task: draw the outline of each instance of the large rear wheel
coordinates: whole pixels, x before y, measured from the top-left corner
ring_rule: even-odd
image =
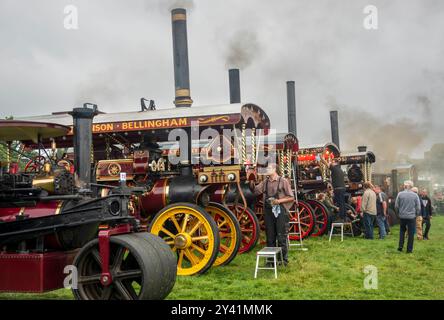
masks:
[[[78,275],[77,288],[73,288],[74,298],[81,300],[151,300],[164,299],[169,293],[174,285],[176,278],[175,274],[168,273],[160,256],[168,254],[170,249],[166,246],[155,248],[147,244],[152,239],[144,240],[140,234],[133,233],[110,237],[109,248],[110,252],[109,265],[112,282],[108,285],[103,285],[101,281],[102,263],[99,248],[99,240],[95,239],[86,244],[77,255],[73,263],[76,267]]]
[[[242,235],[240,225],[235,215],[226,207],[218,203],[211,202],[204,208],[213,218],[218,226],[220,239],[220,247],[218,256],[213,265],[214,266],[219,266],[226,265],[234,259],[238,252],[241,242]]]
[[[151,223],[149,229],[150,233],[160,236],[171,248],[177,255],[177,275],[188,275],[201,274],[207,271],[213,264],[218,256],[220,240],[217,225],[211,216],[203,209],[195,204],[187,203],[175,203],[164,208],[156,214]]]

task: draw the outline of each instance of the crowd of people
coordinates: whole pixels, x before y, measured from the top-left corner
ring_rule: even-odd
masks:
[[[383,239],[390,233],[389,216],[389,203],[388,197],[381,186],[366,182],[362,185],[364,190],[362,196],[351,197],[351,203],[356,208],[355,212],[346,212],[346,188],[344,180],[344,175],[337,160],[328,165],[331,172],[331,179],[332,183],[327,185],[326,193],[319,193],[316,199],[323,203],[328,211],[328,221],[327,230],[331,230],[331,223],[336,222],[355,222],[360,220],[364,230],[364,239],[374,239],[374,227],[377,226],[379,231],[379,239]],[[277,166],[273,163],[268,163],[266,171],[267,178],[257,185],[251,180],[250,187],[256,196],[263,195],[264,213],[267,247],[280,246],[282,250],[284,265],[288,265],[288,256],[287,239],[290,219],[289,210],[295,198],[289,181],[277,174]],[[404,190],[397,194],[394,206],[400,221],[400,233],[398,250],[403,251],[406,233],[408,238],[407,243],[407,253],[413,252],[414,235],[417,235],[418,240],[428,240],[432,215],[432,205],[426,189],[419,190],[413,186],[413,181],[404,181]],[[272,264],[269,260],[266,264]],[[423,233],[424,224],[425,228]]]
[[[332,222],[347,222],[359,219],[363,227],[364,235],[364,239],[374,239],[374,227],[377,226],[379,231],[379,239],[383,239],[390,233],[389,216],[389,198],[382,187],[366,181],[363,185],[364,190],[363,195],[351,198],[351,203],[356,210],[356,213],[348,212],[348,220],[344,221],[344,214],[341,214],[341,208],[335,200],[334,186],[328,184],[326,193],[319,193],[317,199],[323,203],[328,210],[328,221],[327,230],[331,230],[331,226]],[[400,222],[400,237],[398,250],[402,252],[404,245],[404,241],[406,232],[408,237],[407,252],[412,252],[415,233],[418,240],[429,240],[429,235],[433,211],[430,198],[426,189],[420,190],[413,186],[413,181],[405,181],[403,186],[404,190],[397,195],[395,202],[394,208],[398,214]]]

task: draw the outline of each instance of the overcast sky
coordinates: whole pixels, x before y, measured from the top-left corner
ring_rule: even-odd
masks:
[[[402,153],[419,156],[434,143],[443,141],[441,124],[444,114],[444,1],[440,0],[329,0],[223,0],[170,1],[166,0],[133,0],[129,1],[91,0],[0,0],[0,117],[35,115],[70,109],[87,101],[97,103],[101,110],[108,112],[138,110],[140,97],[155,99],[158,108],[171,107],[174,95],[170,9],[178,3],[188,6],[188,35],[192,98],[195,106],[229,102],[227,67],[241,67],[242,101],[257,103],[269,114],[274,128],[285,131],[287,126],[286,109],[286,80],[296,81],[298,137],[302,144],[322,143],[330,140],[329,109],[339,109],[341,144],[346,150],[365,143],[378,152],[377,156],[390,158]],[[378,30],[367,30],[363,27],[364,7],[370,4],[378,7]],[[64,29],[64,6],[73,4],[78,8],[79,30]]]

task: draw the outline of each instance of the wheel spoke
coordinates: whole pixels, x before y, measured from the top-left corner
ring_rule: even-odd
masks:
[[[202,248],[194,244],[193,244],[190,246],[199,252],[204,255],[206,254],[206,251]]]
[[[96,248],[94,248],[91,252],[92,255],[97,264],[101,267],[102,265],[101,257],[98,249]]]
[[[120,269],[123,261],[125,250],[126,252],[126,248],[119,246],[119,248],[117,250],[116,254],[115,254],[113,263],[110,269],[115,271]]]
[[[137,295],[131,285],[128,286],[123,283],[122,281],[118,280],[117,279],[114,283],[115,286],[117,290],[122,296],[124,300],[135,300],[137,299]]]
[[[101,281],[100,280],[101,274],[97,274],[93,275],[85,276],[80,276],[78,279],[78,283],[83,285],[96,283]]]
[[[190,236],[194,234],[203,223],[200,221],[198,221],[193,227],[189,233]]]
[[[188,221],[189,215],[188,213],[186,214],[185,215],[183,221],[181,232],[183,232],[181,233],[185,232]]]
[[[186,256],[193,266],[199,263],[195,260],[197,257],[193,255],[193,253],[187,248],[183,251],[185,252],[185,256]]]
[[[198,241],[201,240],[206,240],[210,238],[206,235],[207,236],[204,236],[192,237],[192,242]]]
[[[126,279],[130,279],[137,278],[142,276],[142,271],[140,270],[127,270],[119,272],[113,277],[116,279],[121,279],[119,280]]]
[[[182,250],[180,250],[178,261],[178,266],[181,267],[182,267],[183,259],[184,255],[184,251]]]
[[[176,228],[177,232],[180,232],[181,230],[181,229],[177,220],[174,214],[173,216],[170,217],[172,218],[170,218]]]
[[[224,251],[228,251],[230,249],[228,247],[223,244],[220,244],[220,248],[224,250]]]
[[[175,237],[175,235],[170,232],[170,231],[163,227],[162,227],[160,231],[166,234],[170,237],[174,239]]]
[[[109,300],[111,297],[112,292],[112,288],[111,286],[107,286],[103,288],[100,298],[102,300]]]
[[[229,222],[225,219],[225,220],[217,226],[220,228]]]

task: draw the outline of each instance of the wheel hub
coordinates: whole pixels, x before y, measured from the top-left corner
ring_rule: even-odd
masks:
[[[183,249],[188,248],[191,244],[192,243],[190,234],[185,233],[181,233],[177,235],[174,240],[174,245],[179,249]]]

